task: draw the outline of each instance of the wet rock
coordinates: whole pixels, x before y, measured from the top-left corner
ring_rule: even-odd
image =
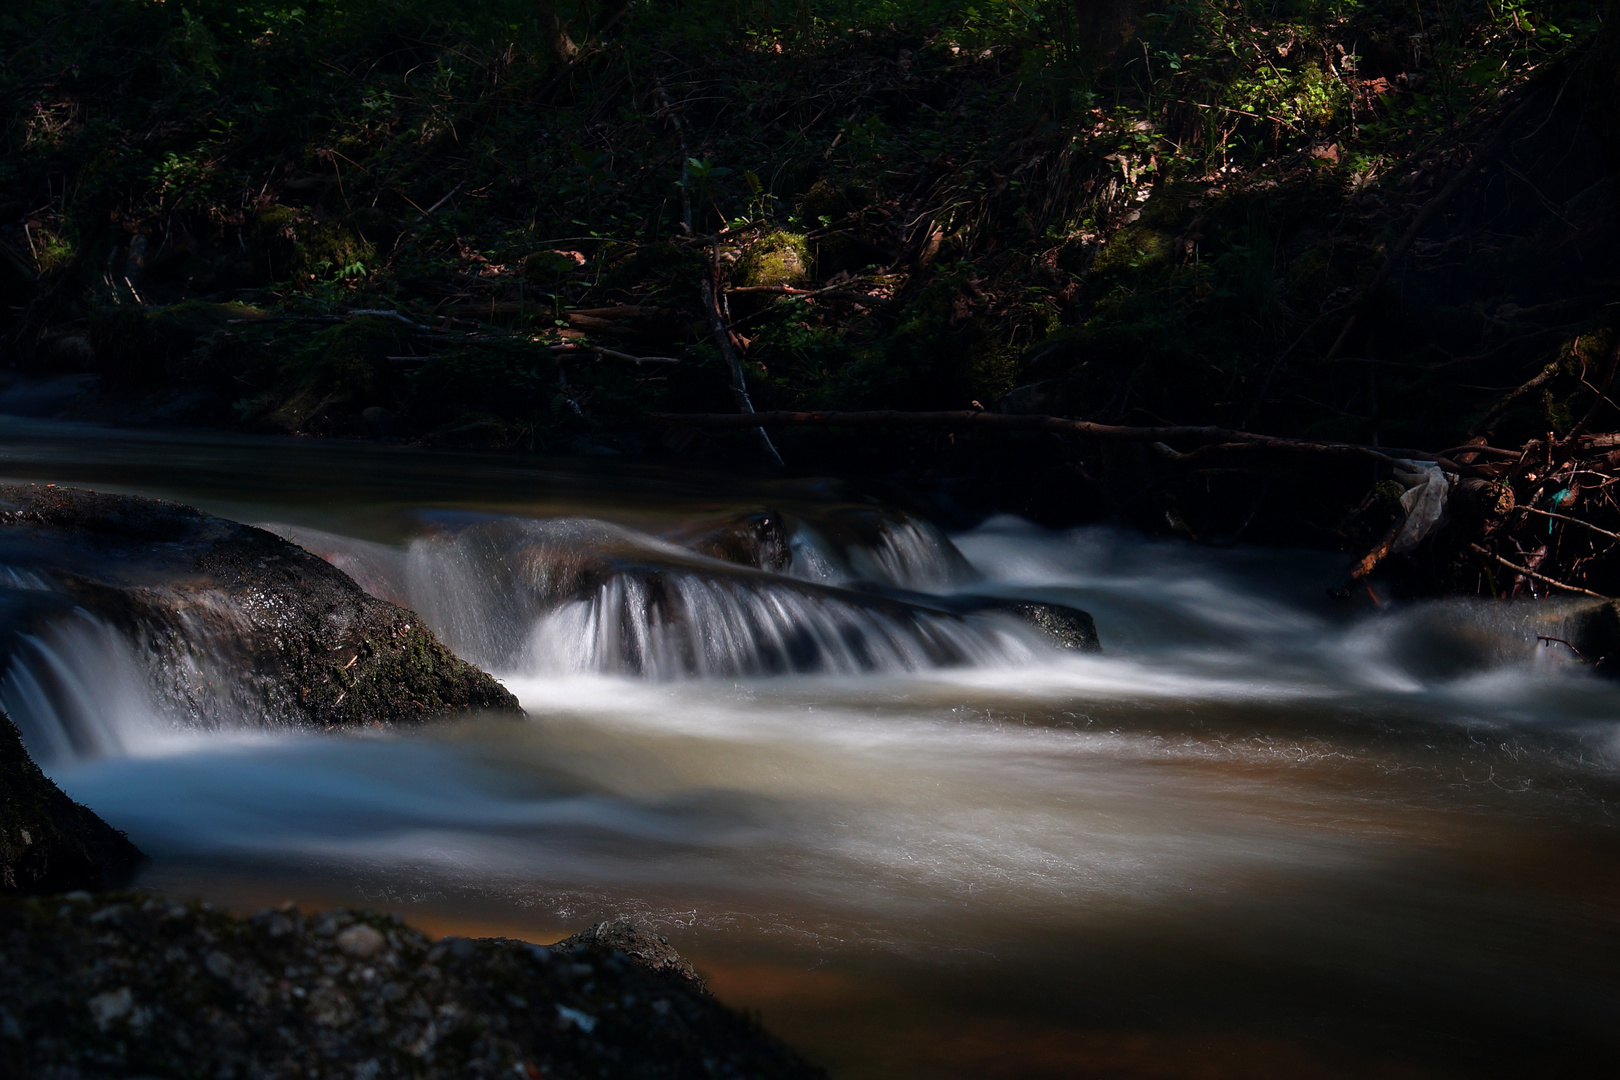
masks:
[[[553,952],[563,955],[578,953],[619,953],[647,971],[676,976],[702,992],[707,993],[706,984],[690,962],[680,955],[669,943],[667,938],[628,921],[618,920],[598,923],[551,946]]]
[[[88,809],[74,802],[43,774],[28,755],[11,720],[0,713],[0,893],[34,893],[81,889],[98,890],[127,884],[146,859],[128,839]]]
[[[992,662],[1023,651],[1001,619],[972,618],[1002,601],[904,589],[894,582],[918,582],[930,589],[972,570],[949,543],[908,518],[914,532],[884,533],[893,543],[861,550],[870,572],[842,576],[829,564],[821,581],[768,571],[698,556],[688,548],[613,524],[586,519],[481,522],[428,541],[415,553],[434,569],[433,586],[413,593],[413,600],[460,653],[494,668],[527,663],[537,649],[583,669],[655,678],[893,671]],[[893,520],[852,510],[840,518],[876,530]],[[1068,618],[1065,640],[1081,640],[1080,614]],[[1045,620],[1048,632],[1058,631],[1056,616]]]
[[[874,506],[842,505],[823,508],[806,518],[809,525],[851,576],[860,580],[911,589],[934,590],[976,580],[977,574],[951,541],[942,532],[924,519]]]
[[[363,924],[358,924],[349,928],[336,936],[337,945],[345,952],[360,959],[369,959],[381,951],[387,943],[382,935],[371,927]]]
[[[1062,649],[1086,652],[1099,652],[1101,648],[1093,617],[1083,610],[1053,603],[992,598],[970,598],[970,610],[974,612],[1002,612],[1013,615],[1041,632],[1050,643]]]
[[[717,522],[702,522],[669,535],[668,539],[692,551],[725,561],[773,572],[781,571],[788,566],[792,555],[788,536],[780,516],[768,511],[737,516]]]
[[[1595,670],[1611,675],[1620,674],[1620,601],[1607,601],[1583,602],[1569,611],[1563,620],[1564,626],[1549,629],[1565,631],[1546,635],[1552,639],[1565,639],[1581,660],[1592,665]]]
[[[121,919],[92,923],[93,904],[61,897],[0,902],[0,1075],[10,1077],[113,1076],[368,1076],[455,1080],[498,1077],[807,1078],[822,1075],[745,1017],[717,1003],[686,975],[691,968],[659,938],[624,924],[606,924],[549,948],[510,940],[429,939],[392,919],[366,913],[334,912],[319,923],[347,928],[333,937],[312,932],[315,921],[290,908],[241,920],[198,904],[181,905],[157,896],[111,897],[128,908]],[[362,960],[343,945],[346,937],[363,928],[390,947]]]
[[[411,721],[467,710],[520,711],[515,698],[488,675],[451,654],[412,612],[370,596],[341,571],[278,536],[170,502],[45,485],[0,486],[0,564],[27,587],[44,587],[122,631],[149,655],[157,686],[197,722],[260,717],[269,722],[325,727]]]

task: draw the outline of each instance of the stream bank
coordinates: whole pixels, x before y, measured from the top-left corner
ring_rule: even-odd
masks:
[[[141,893],[72,894],[1,902],[0,1067],[16,1078],[89,1078],[143,1074],[190,1078],[391,1078],[600,1077],[814,1078],[821,1075],[747,1018],[720,1005],[667,962],[663,971],[595,938],[548,948],[509,940],[429,939],[389,917],[341,910],[305,915],[289,905],[242,920],[201,905]],[[634,952],[639,934],[631,928],[605,937]]]

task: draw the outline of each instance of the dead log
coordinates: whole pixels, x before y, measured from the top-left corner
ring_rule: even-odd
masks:
[[[1480,474],[1476,468],[1427,451],[1284,438],[1212,426],[1174,426],[1140,427],[1105,424],[1040,414],[1006,414],[972,410],[927,412],[919,411],[884,410],[853,412],[817,411],[810,412],[772,411],[742,414],[649,414],[653,419],[672,424],[699,427],[799,426],[850,427],[873,426],[981,428],[1000,430],[1037,430],[1111,442],[1215,444],[1226,450],[1290,452],[1367,460],[1393,465],[1398,458],[1435,462],[1448,471],[1470,476]],[[1185,461],[1194,455],[1177,453],[1165,445],[1173,460]]]

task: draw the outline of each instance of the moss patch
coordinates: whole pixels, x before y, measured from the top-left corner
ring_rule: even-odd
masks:
[[[738,268],[738,277],[744,286],[801,286],[809,279],[811,258],[805,238],[802,234],[778,231],[767,234],[749,248]]]

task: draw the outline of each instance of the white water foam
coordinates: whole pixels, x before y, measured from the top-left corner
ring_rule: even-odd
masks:
[[[0,688],[0,705],[18,727],[32,756],[45,767],[63,765],[111,754],[124,755],[152,747],[170,725],[156,706],[147,666],[125,636],[113,628],[83,612],[75,612],[36,633],[19,634]]]
[[[459,655],[496,672],[519,674],[589,672],[667,679],[814,673],[902,672],[957,665],[1023,664],[1044,650],[1038,636],[1013,618],[997,615],[957,617],[798,583],[873,580],[915,588],[939,588],[962,576],[965,565],[948,540],[931,527],[908,520],[881,523],[879,544],[837,552],[797,530],[789,576],[776,576],[711,559],[634,529],[595,519],[488,520],[414,539],[404,551],[286,526],[270,527],[352,573],[369,592],[411,606]]]

